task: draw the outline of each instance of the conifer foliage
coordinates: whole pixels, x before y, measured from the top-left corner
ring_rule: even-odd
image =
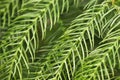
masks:
[[[0,0],[0,80],[120,80],[120,23],[120,0]]]

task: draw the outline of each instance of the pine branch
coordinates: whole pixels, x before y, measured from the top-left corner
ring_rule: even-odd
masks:
[[[81,79],[88,80],[103,80],[107,79],[111,80],[116,74],[115,73],[115,67],[118,67],[120,63],[119,52],[120,45],[119,44],[119,40],[120,34],[119,36],[120,32],[118,31],[120,31],[119,24],[120,26],[119,19],[120,21],[120,16],[117,12],[115,8],[111,8],[113,9],[108,9],[108,11],[103,14],[101,18],[102,19],[98,19],[98,22],[104,23],[101,26],[101,31],[104,32],[100,35],[103,36],[103,40],[100,42],[99,46],[95,49],[83,60],[82,59],[82,64],[78,69],[77,71],[74,79],[77,80]]]
[[[95,7],[93,7],[86,11],[75,19],[71,24],[71,25],[66,31],[60,39],[56,42],[48,46],[49,47],[53,49],[46,48],[41,50],[45,50],[47,51],[51,50],[48,54],[48,55],[44,57],[44,59],[37,62],[36,63],[40,63],[41,61],[41,65],[39,64],[38,65],[42,67],[36,69],[39,70],[36,77],[38,79],[49,79],[56,80],[60,79],[60,80],[64,79],[65,80],[69,80],[73,79],[74,73],[76,69],[76,65],[79,64],[81,64],[81,60],[88,56],[89,52],[89,50],[92,50],[94,46],[94,36],[95,34],[94,29],[99,30],[99,28],[95,26],[93,26],[96,18],[96,16],[97,16],[101,15],[98,13],[103,13],[104,11],[104,9],[106,9],[108,5],[106,3],[99,5],[98,5]],[[102,33],[99,31],[98,31],[98,32]]]
[[[23,1],[25,0],[3,0],[1,1],[0,2],[1,6],[0,4],[0,26],[2,27],[6,27],[7,25],[7,28],[9,24],[10,26],[11,18],[14,17],[15,15],[19,15],[15,12],[17,11],[21,8],[22,2]]]
[[[5,79],[9,80],[14,79],[20,79],[22,80],[23,74],[22,75],[23,67],[26,67],[27,72],[26,73],[29,71],[29,67],[28,62],[30,61],[30,57],[31,57],[33,62],[35,55],[35,51],[37,48],[39,43],[38,40],[38,34],[42,34],[42,38],[46,37],[45,36],[46,29],[48,25],[51,25],[50,27],[52,28],[53,23],[54,25],[59,18],[60,14],[62,10],[64,11],[65,7],[68,11],[69,5],[69,1],[67,0],[63,0],[61,5],[60,3],[59,5],[59,1],[57,0],[56,1],[52,0],[47,1],[35,0],[30,0],[25,2],[24,2],[21,9],[18,11],[19,15],[20,16],[15,17],[15,19],[11,21],[9,28],[5,35],[2,39],[0,43],[3,45],[0,45],[1,56],[0,57],[0,61],[2,65],[0,65],[0,73],[1,74],[0,79]],[[40,29],[41,28],[42,33],[41,33],[37,31],[39,25]],[[48,20],[50,20],[50,21],[48,24]],[[1,70],[3,68],[5,69]],[[63,6],[64,4],[64,8]],[[29,58],[29,54],[30,56]]]

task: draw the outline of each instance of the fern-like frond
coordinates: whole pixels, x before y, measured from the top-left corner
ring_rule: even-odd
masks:
[[[95,30],[99,32],[100,32],[98,35],[102,34],[101,33],[101,31],[99,29],[99,27],[94,26],[96,18],[97,17],[101,16],[100,14],[104,13],[104,10],[108,9],[108,4],[106,3],[103,4],[105,5],[101,4],[97,5],[91,8],[84,12],[84,14],[79,15],[76,19],[72,21],[71,26],[68,28],[60,39],[54,43],[50,45],[48,45],[48,48],[46,47],[41,50],[44,51],[51,51],[43,58],[45,59],[41,59],[35,63],[31,64],[35,68],[35,72],[38,71],[36,74],[37,75],[35,78],[36,79],[41,79],[62,80],[72,80],[77,67],[77,66],[81,66],[81,60],[84,60],[85,57],[87,57],[91,49],[92,50],[94,47],[94,37],[96,33]],[[41,67],[39,68],[35,67],[35,65],[39,65]],[[34,72],[31,72],[31,74],[35,74]],[[41,64],[36,64],[39,63],[40,63],[41,61]]]
[[[89,0],[88,3],[83,7],[86,9],[90,9],[88,8],[93,7],[98,4],[100,4],[104,1],[105,2],[108,0]]]
[[[0,2],[0,79],[3,80],[107,80],[120,80],[119,74],[120,70],[120,38],[120,19],[119,6],[118,1],[112,0],[87,0],[89,1],[81,0],[4,0]]]
[[[18,79],[22,80],[23,74],[22,75],[23,67],[26,67],[26,73],[30,72],[29,71],[29,64],[28,66],[29,61],[34,60],[36,50],[39,45],[39,40],[38,36],[42,36],[43,39],[45,37],[46,29],[49,28],[51,29],[53,25],[54,24],[58,21],[60,14],[64,12],[65,10],[68,11],[69,7],[69,1],[67,0],[30,0],[26,1],[26,0],[22,3],[21,7],[23,7],[16,13],[20,14],[18,16],[14,16],[14,19],[11,19],[10,25],[6,25],[9,26],[9,27],[7,31],[0,42],[0,75],[0,79],[5,80]],[[38,29],[41,29],[41,31],[38,31]],[[12,8],[14,8],[13,6]],[[4,19],[6,19],[5,17]]]
[[[74,79],[77,80],[104,80],[108,79],[106,80],[116,79],[113,77],[117,75],[115,74],[119,72],[118,70],[116,73],[115,67],[119,68],[120,62],[119,54],[120,46],[119,41],[120,43],[120,30],[119,25],[120,27],[119,19],[120,21],[120,16],[117,12],[115,8],[110,8],[112,9],[108,9],[108,11],[101,15],[101,19],[98,20],[100,21],[97,21],[102,23],[104,24],[100,25],[101,29],[100,27],[102,33],[101,35],[103,39],[100,43],[98,47],[91,52],[90,53],[85,59],[81,61],[81,66],[78,68]]]
[[[19,14],[15,13],[21,8],[22,2],[25,0],[1,0],[0,3],[1,4],[0,7],[0,26],[3,27],[8,27],[9,24],[10,26],[11,18],[14,16]]]

